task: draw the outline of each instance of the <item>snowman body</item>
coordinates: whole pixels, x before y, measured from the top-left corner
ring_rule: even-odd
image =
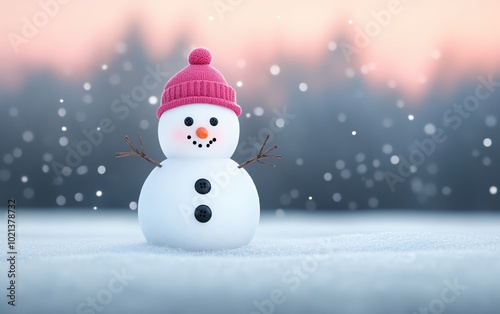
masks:
[[[161,148],[167,158],[161,163],[162,167],[155,168],[147,178],[141,190],[138,206],[139,223],[147,241],[154,244],[163,245],[190,250],[211,250],[237,248],[250,242],[257,228],[260,215],[259,197],[253,181],[246,171],[230,158],[236,148],[239,137],[239,121],[233,110],[220,106],[209,104],[188,104],[170,109],[162,114],[159,121],[158,134]]]
[[[143,186],[139,200],[139,221],[146,239],[151,243],[190,250],[207,250],[237,248],[250,242],[256,230],[259,220],[259,200],[256,188],[251,178],[245,170],[237,168],[238,164],[231,159],[221,158],[176,158],[163,161],[161,168],[155,168],[148,177]]]

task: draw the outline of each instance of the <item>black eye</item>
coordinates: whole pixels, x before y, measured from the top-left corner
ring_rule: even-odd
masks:
[[[188,126],[192,126],[194,122],[193,118],[189,117],[186,117],[184,121],[185,125]]]
[[[213,116],[210,120],[210,124],[213,126],[216,126],[218,123],[218,119],[214,117]]]

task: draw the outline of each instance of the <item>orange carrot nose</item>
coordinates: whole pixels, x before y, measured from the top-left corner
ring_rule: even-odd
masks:
[[[199,127],[196,131],[196,135],[201,139],[204,139],[208,137],[208,133],[207,129],[203,127]]]

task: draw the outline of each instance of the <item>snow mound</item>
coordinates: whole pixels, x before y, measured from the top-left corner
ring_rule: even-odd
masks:
[[[195,252],[151,245],[145,242],[138,225],[135,211],[47,211],[18,211],[18,242],[16,294],[16,307],[8,306],[5,294],[0,305],[1,313],[211,313],[378,313],[382,314],[421,313],[497,313],[500,303],[500,216],[493,214],[425,214],[409,212],[357,212],[338,214],[288,212],[281,219],[271,214],[264,214],[257,234],[250,245],[235,250]],[[0,274],[4,279],[7,273],[6,251],[2,249]],[[6,281],[2,280],[2,289],[7,289]],[[1,234],[6,234],[5,226],[1,226]]]

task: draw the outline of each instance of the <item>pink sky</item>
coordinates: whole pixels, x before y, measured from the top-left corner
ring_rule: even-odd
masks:
[[[79,81],[87,79],[105,63],[112,62],[117,42],[124,41],[133,28],[137,29],[152,60],[161,60],[171,52],[180,37],[186,37],[193,46],[206,46],[214,54],[214,65],[223,73],[241,77],[246,87],[255,87],[269,79],[269,71],[263,75],[262,68],[254,65],[278,65],[293,62],[300,66],[318,68],[328,54],[342,54],[342,46],[353,43],[359,28],[368,36],[368,44],[353,55],[351,62],[332,70],[332,76],[347,79],[346,69],[351,68],[358,75],[364,75],[373,86],[388,85],[397,86],[409,95],[420,95],[433,83],[436,71],[445,69],[445,78],[450,87],[461,76],[479,73],[490,74],[498,71],[500,63],[500,39],[498,35],[500,4],[498,0],[467,1],[463,0],[353,0],[349,1],[327,0],[294,1],[278,0],[163,1],[155,0],[59,0],[37,0],[2,1],[0,5],[0,28],[2,32],[0,51],[0,83],[13,87],[21,87],[27,75],[38,70],[50,69],[64,80],[70,72],[70,78]],[[35,34],[26,34],[26,19],[35,24]],[[372,12],[385,12],[383,21],[377,22]],[[52,10],[51,17],[43,11],[42,2]],[[314,81],[314,73],[306,73],[304,80]],[[342,35],[346,42],[337,41]]]

